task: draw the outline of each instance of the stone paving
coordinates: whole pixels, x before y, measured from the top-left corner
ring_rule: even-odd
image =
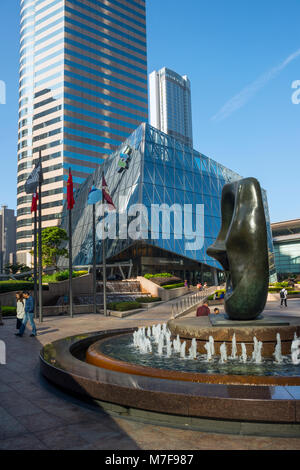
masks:
[[[4,325],[0,327],[0,339],[5,341],[7,348],[7,365],[0,365],[0,449],[55,449],[59,450],[74,449],[135,450],[139,449],[162,450],[195,450],[199,449],[220,450],[273,450],[286,449],[291,450],[300,449],[300,438],[251,437],[235,435],[214,434],[141,423],[118,417],[114,417],[57,389],[40,375],[38,354],[43,345],[59,338],[84,332],[151,324],[168,320],[170,316],[170,304],[164,304],[132,316],[122,319],[110,317],[106,318],[100,315],[77,315],[72,319],[68,317],[47,317],[42,324],[37,322],[38,334],[37,338],[30,338],[30,326],[22,339],[15,336],[15,318],[4,319]],[[291,315],[300,315],[300,300],[290,300],[285,313]],[[283,313],[276,302],[267,304],[267,310],[279,314]]]

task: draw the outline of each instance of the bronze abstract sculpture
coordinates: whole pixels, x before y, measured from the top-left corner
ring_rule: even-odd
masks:
[[[267,234],[266,222],[261,190],[259,182],[254,178],[246,178],[227,184],[223,187],[221,204],[222,218],[222,225],[215,243],[207,249],[207,254],[215,258],[223,266],[226,276],[225,312],[231,320],[255,320],[263,310],[267,299],[269,275]]]

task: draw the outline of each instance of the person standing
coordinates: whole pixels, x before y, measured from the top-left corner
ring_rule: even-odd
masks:
[[[286,308],[287,306],[287,290],[283,287],[280,292],[281,305],[279,306],[282,307],[284,302]]]
[[[22,324],[23,318],[24,320],[25,310],[25,299],[23,298],[23,294],[22,292],[18,292],[17,294],[16,292],[16,310],[17,316],[16,329],[19,330]]]
[[[29,292],[25,292],[24,291],[23,296],[25,299],[25,313],[22,324],[20,328],[19,333],[16,333],[16,336],[18,336],[22,337],[24,333],[28,320],[29,320],[32,328],[32,332],[30,336],[34,338],[37,334],[36,327],[34,320],[34,300],[32,296]]]
[[[207,303],[203,303],[203,305],[199,306],[197,309],[196,316],[208,316],[210,314],[210,310]]]

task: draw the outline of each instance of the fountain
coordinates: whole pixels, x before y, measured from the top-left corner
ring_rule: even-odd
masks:
[[[206,252],[212,256],[223,266],[226,276],[225,315],[211,315],[207,317],[175,317],[174,312],[169,322],[136,329],[128,328],[84,334],[59,340],[44,347],[41,354],[41,366],[43,374],[50,380],[71,391],[101,401],[101,406],[105,407],[107,402],[117,404],[124,414],[147,417],[152,412],[161,413],[165,421],[170,414],[178,424],[181,416],[184,425],[198,423],[201,427],[207,421],[209,430],[216,429],[219,433],[218,422],[222,421],[222,431],[228,426],[229,432],[259,432],[260,427],[266,433],[266,422],[270,426],[270,433],[278,432],[280,436],[286,424],[286,433],[300,433],[300,319],[294,316],[274,315],[269,311],[264,311],[268,289],[268,256],[266,222],[260,187],[256,179],[248,178],[225,185],[222,194],[222,225],[216,241]]]
[[[278,332],[276,336],[277,340],[277,343],[275,349],[274,355],[275,357],[275,361],[277,364],[281,364],[283,361],[281,346],[281,340],[280,335]],[[293,362],[295,361],[292,358]]]
[[[223,342],[220,347],[220,363],[223,364],[227,362],[227,351],[226,344],[227,343]]]
[[[234,332],[232,340],[232,350],[230,358],[232,359],[236,359],[237,357],[237,351],[236,340],[236,336]]]
[[[244,363],[244,365],[247,361],[247,352],[245,343],[241,343],[242,355],[240,357],[240,361]]]

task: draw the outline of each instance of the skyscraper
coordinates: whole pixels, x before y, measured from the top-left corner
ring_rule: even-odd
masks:
[[[15,212],[13,209],[9,209],[4,204],[0,210],[0,273],[3,273],[5,265],[10,264],[14,264],[15,260],[16,252],[16,221]]]
[[[41,150],[44,177],[43,192],[43,226],[58,225],[65,196],[69,166],[72,170],[75,189],[106,157],[142,122],[146,121],[148,117],[145,0],[21,0],[20,87],[19,115],[17,229],[17,243],[18,259],[23,262],[32,245],[31,196],[24,193],[24,184]]]
[[[149,121],[152,126],[174,137],[191,147],[193,146],[192,125],[191,96],[191,88],[189,79],[186,75],[182,76],[165,67],[157,71],[153,71],[149,76],[149,101],[150,105],[149,114],[150,118]]]

